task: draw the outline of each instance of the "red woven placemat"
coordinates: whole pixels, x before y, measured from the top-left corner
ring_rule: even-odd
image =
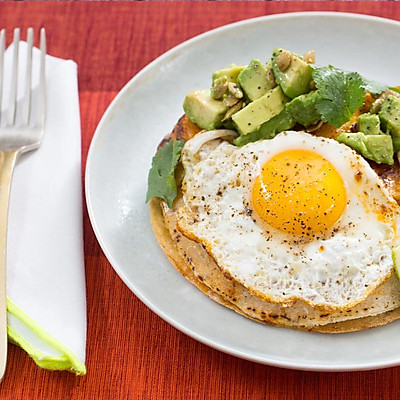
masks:
[[[86,211],[83,216],[88,306],[87,376],[78,378],[66,372],[51,372],[39,369],[21,349],[10,345],[7,375],[0,387],[0,399],[49,399],[53,400],[64,399],[256,399],[298,400],[319,399],[370,399],[391,400],[400,397],[400,368],[363,372],[341,373],[321,373],[286,370],[257,364],[224,354],[199,343],[171,327],[142,304],[121,281],[104,256],[95,238]],[[79,66],[79,80],[82,121],[82,146],[83,170],[90,141],[101,116],[117,92],[139,70],[159,55],[181,42],[207,30],[232,22],[258,16],[284,12],[321,10],[363,13],[400,20],[400,5],[395,2],[334,2],[330,1],[278,2],[150,2],[0,2],[0,26],[9,29],[18,26],[47,27],[49,53],[59,57],[75,59]]]

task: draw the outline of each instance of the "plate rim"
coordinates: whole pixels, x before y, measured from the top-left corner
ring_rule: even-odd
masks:
[[[350,19],[374,21],[392,25],[400,29],[400,21],[378,16],[348,12],[328,11],[303,11],[295,12],[280,13],[248,18],[216,27],[198,34],[174,46],[155,58],[129,79],[122,87],[107,107],[98,124],[91,139],[87,155],[84,176],[84,191],[88,215],[93,231],[102,251],[114,270],[131,292],[152,311],[169,324],[188,336],[210,347],[236,357],[265,365],[296,370],[326,372],[339,372],[362,371],[400,366],[400,355],[395,359],[388,361],[338,364],[332,366],[324,364],[313,364],[301,362],[294,362],[282,361],[274,358],[266,360],[265,357],[250,356],[244,352],[213,341],[189,328],[169,316],[136,289],[118,265],[103,238],[92,205],[92,197],[90,192],[91,172],[92,159],[103,128],[115,108],[128,90],[150,69],[165,58],[169,57],[171,53],[177,52],[188,46],[209,36],[216,34],[220,31],[224,31],[260,21],[276,20],[283,19],[317,17],[343,18]]]

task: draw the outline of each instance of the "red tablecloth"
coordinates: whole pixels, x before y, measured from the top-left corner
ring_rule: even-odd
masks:
[[[294,371],[261,365],[221,353],[195,341],[169,325],[143,305],[121,281],[103,254],[97,242],[85,210],[83,215],[88,310],[87,375],[80,378],[66,372],[51,372],[39,369],[21,349],[10,345],[8,370],[0,389],[0,398],[13,400],[26,399],[33,400],[136,399],[275,399],[279,400],[334,399],[368,399],[391,400],[400,398],[400,367],[366,372],[326,373]],[[95,129],[104,111],[121,87],[139,70],[159,55],[181,42],[207,30],[232,22],[258,16],[285,12],[315,10],[344,11],[375,15],[400,20],[400,3],[391,1],[343,2],[323,1],[277,2],[71,2],[0,2],[0,26],[8,29],[46,26],[49,52],[58,57],[74,59],[78,63],[82,126],[82,180],[88,148]]]

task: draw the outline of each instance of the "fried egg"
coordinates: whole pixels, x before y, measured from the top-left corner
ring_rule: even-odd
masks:
[[[399,244],[397,228],[399,221],[399,207],[383,186],[382,182],[366,161],[350,148],[333,140],[314,136],[303,132],[283,132],[273,139],[260,141],[238,147],[219,137],[230,132],[203,132],[186,142],[182,152],[182,161],[185,172],[182,188],[184,204],[178,211],[178,228],[188,237],[201,243],[228,277],[241,283],[252,293],[265,300],[289,306],[299,299],[315,307],[328,310],[347,309],[361,302],[377,287],[393,274],[392,248]]]

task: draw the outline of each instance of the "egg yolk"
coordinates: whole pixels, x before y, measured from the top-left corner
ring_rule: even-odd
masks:
[[[342,214],[346,205],[346,192],[342,178],[330,162],[314,152],[301,150],[292,150],[279,153],[273,157],[264,165],[260,174],[255,181],[252,194],[253,206],[259,217],[274,228],[293,235],[313,236],[313,234],[331,228]]]

